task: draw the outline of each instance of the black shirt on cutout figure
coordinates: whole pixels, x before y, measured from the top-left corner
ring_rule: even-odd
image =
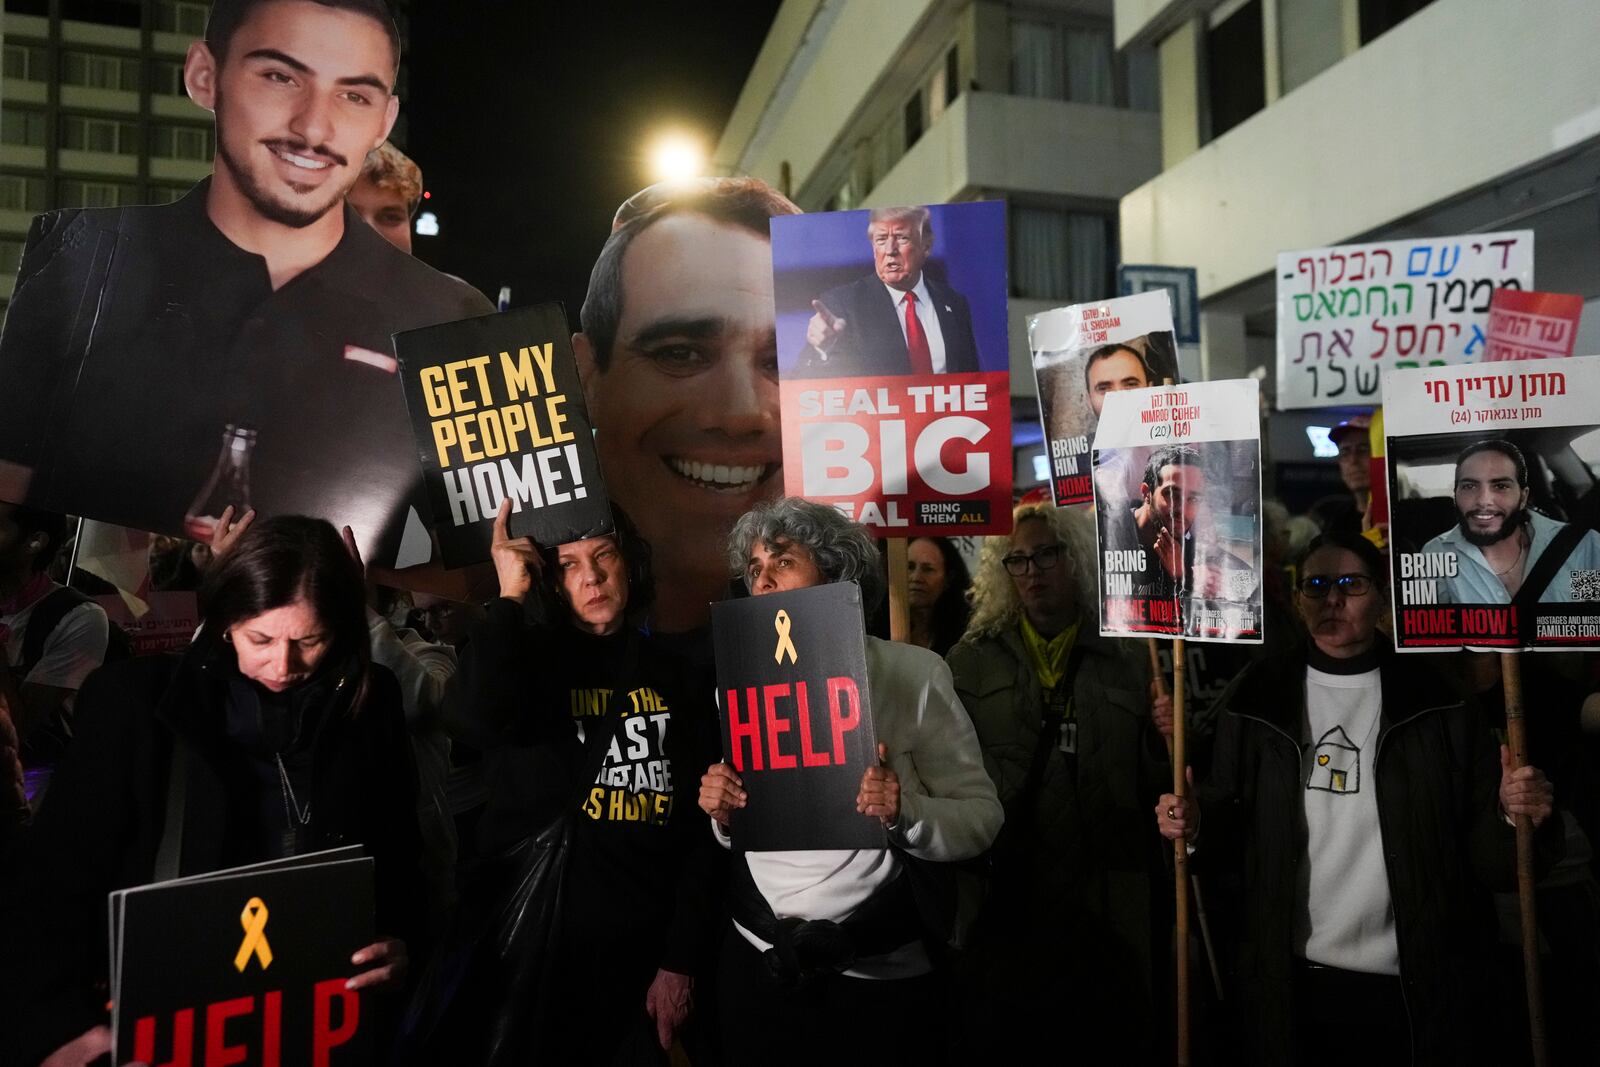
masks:
[[[206,214],[207,178],[173,205],[49,212],[34,219],[0,344],[0,498],[147,530],[183,534],[185,514],[212,476],[229,424],[256,431],[249,462],[249,503],[264,514],[299,512],[350,525],[368,561],[400,567],[428,559],[420,470],[392,354],[392,333],[493,311],[483,295],[394,248],[344,205],[344,234],[326,258],[273,291],[265,259],[231,243]]]

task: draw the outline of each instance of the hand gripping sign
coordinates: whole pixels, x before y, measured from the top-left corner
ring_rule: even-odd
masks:
[[[799,590],[722,602],[712,608],[724,756],[742,780],[749,804],[733,813],[731,831],[736,846],[747,851],[880,848],[885,845],[881,822],[858,813],[854,804],[862,775],[876,759],[876,743],[865,657],[865,638],[859,588],[853,583],[835,583]]]

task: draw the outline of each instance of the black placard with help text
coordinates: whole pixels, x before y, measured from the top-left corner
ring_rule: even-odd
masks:
[[[513,537],[531,536],[541,545],[551,546],[609,533],[614,527],[563,309],[555,302],[395,334],[394,342],[435,532],[448,568],[487,560],[495,515],[505,496],[514,500],[508,529]]]
[[[733,813],[730,830],[736,847],[749,851],[883,848],[886,838],[880,820],[857,813],[855,804],[863,772],[876,761],[877,744],[870,703],[860,589],[853,582],[832,584],[717,603],[712,611],[724,756],[742,779],[748,806]]]
[[[116,1062],[271,1065],[324,1063],[332,1067],[358,1067],[372,1062],[373,1046],[364,995],[344,989],[345,982],[360,969],[351,963],[351,954],[374,941],[373,861],[353,848],[115,892],[109,897]]]

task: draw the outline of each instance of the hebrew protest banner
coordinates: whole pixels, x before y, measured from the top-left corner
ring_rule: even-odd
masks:
[[[1263,631],[1263,610],[1259,391],[1254,378],[1120,391],[1108,394],[1096,431],[1093,454],[1101,597],[1100,633],[1107,636],[1154,635],[1209,641],[1260,643]]]
[[[1495,290],[1533,288],[1533,231],[1518,231],[1350,245],[1279,253],[1277,260],[1277,406],[1282,410],[1378,404],[1383,373],[1396,368],[1474,363],[1486,359],[1487,317]]]
[[[1010,531],[1013,464],[1011,435],[1004,208],[998,201],[775,217],[771,223],[786,491],[833,505],[880,537],[992,534]]]
[[[1389,372],[1384,384],[1390,505],[1389,528],[1396,643],[1401,650],[1480,649],[1598,649],[1600,639],[1600,511],[1591,489],[1600,466],[1600,420],[1592,399],[1600,393],[1600,358],[1586,357],[1552,362],[1407,369]]]
[[[804,589],[725,601],[713,605],[712,618],[724,756],[739,775],[748,798],[747,806],[733,811],[730,829],[736,847],[747,851],[883,848],[886,840],[881,821],[858,814],[855,803],[862,776],[878,757],[866,667],[864,622],[859,587],[852,583],[832,583]]]
[[[1130,296],[1050,310],[1028,318],[1029,339],[1050,466],[1052,498],[1059,507],[1093,500],[1088,457],[1105,400],[1112,392],[1156,386],[1179,379],[1169,292],[1164,286]]]
[[[564,313],[559,304],[549,303],[396,334],[394,341],[435,531],[446,566],[455,567],[488,559],[494,520],[503,498],[512,499],[511,536],[530,536],[541,545],[552,546],[611,532],[612,519]]]
[[[1500,289],[1492,296],[1486,333],[1486,354],[1484,362],[1495,362],[1537,359],[1566,358],[1573,355],[1583,308],[1583,297],[1573,294],[1566,294]]]
[[[352,1067],[372,1062],[373,1028],[364,1024],[363,995],[344,986],[357,969],[350,961],[352,953],[374,941],[373,861],[351,847],[117,891],[108,896],[115,1062],[221,1064],[311,1063]]]

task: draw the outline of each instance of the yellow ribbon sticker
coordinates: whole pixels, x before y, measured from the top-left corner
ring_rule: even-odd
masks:
[[[234,961],[235,968],[242,973],[246,967],[252,952],[258,959],[263,970],[269,967],[273,959],[272,952],[264,932],[268,917],[268,909],[260,898],[252,897],[246,904],[240,916],[241,925],[246,933]]]
[[[780,610],[776,613],[774,624],[779,639],[774,654],[775,662],[781,664],[786,653],[791,664],[795,664],[797,660],[797,653],[794,645],[789,636],[791,625],[791,621],[786,611]]]

